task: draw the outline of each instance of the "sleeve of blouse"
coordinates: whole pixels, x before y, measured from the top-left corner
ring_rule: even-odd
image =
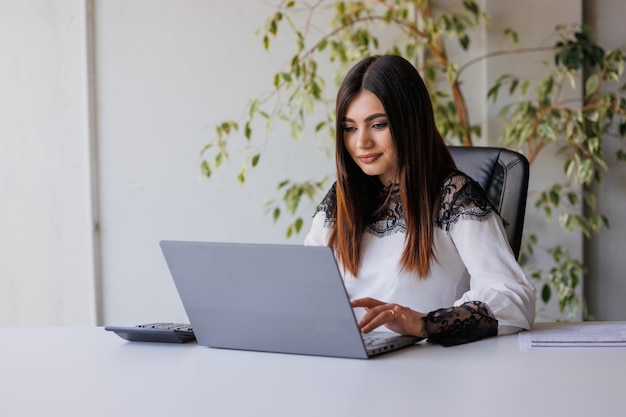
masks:
[[[525,329],[530,329],[534,321],[535,311],[535,298],[534,287],[517,262],[507,240],[501,218],[493,212],[481,220],[460,218],[450,226],[449,232],[470,275],[470,288],[454,305],[459,306],[469,302],[480,302],[485,304],[498,322],[498,334],[510,334]]]
[[[304,242],[304,246],[326,246],[328,241],[328,227],[325,227],[326,217],[324,211],[318,211],[313,218],[310,230],[305,237]]]

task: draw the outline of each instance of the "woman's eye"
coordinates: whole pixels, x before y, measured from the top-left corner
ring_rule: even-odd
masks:
[[[356,128],[352,126],[343,126],[343,131],[346,132],[352,132],[356,130]]]
[[[388,123],[386,122],[377,122],[379,123],[375,123],[372,127],[375,129],[383,129],[387,127],[388,125]]]

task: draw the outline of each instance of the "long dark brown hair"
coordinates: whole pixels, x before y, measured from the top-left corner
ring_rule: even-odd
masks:
[[[402,57],[390,55],[368,57],[355,65],[347,74],[339,88],[336,103],[336,167],[337,171],[335,221],[329,241],[343,267],[357,277],[361,260],[362,235],[373,214],[379,209],[381,185],[378,178],[366,175],[351,158],[344,144],[343,123],[348,106],[359,92],[366,90],[376,95],[384,107],[397,156],[395,177],[398,182],[407,230],[400,268],[406,271],[413,271],[423,278],[428,274],[433,253],[434,220],[439,191],[445,176],[455,169],[455,164],[435,124],[432,106],[427,88],[415,67]]]

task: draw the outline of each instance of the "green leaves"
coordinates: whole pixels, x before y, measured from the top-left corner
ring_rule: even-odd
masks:
[[[580,30],[575,32],[572,37],[568,37],[564,31],[561,31],[561,39],[556,45],[557,51],[554,58],[555,65],[564,67],[568,70],[578,70],[586,67],[593,68],[602,65],[605,55],[604,50],[592,40],[590,27],[583,25]]]
[[[481,132],[481,125],[472,125],[467,127],[459,121],[457,110],[455,104],[452,100],[444,100],[448,97],[441,93],[431,98],[433,102],[435,121],[438,129],[443,136],[449,139],[454,139],[462,144],[466,135],[474,136],[480,136]]]
[[[549,251],[554,259],[555,265],[549,272],[546,278],[546,282],[550,284],[556,291],[558,296],[558,303],[560,311],[573,315],[578,309],[580,305],[580,298],[577,293],[578,288],[586,271],[586,269],[580,261],[571,257],[567,249],[559,245]]]
[[[554,266],[546,272],[541,271],[537,271],[531,274],[531,277],[540,283],[536,287],[540,288],[539,295],[542,302],[548,303],[555,294],[559,311],[570,317],[575,317],[577,312],[581,305],[580,291],[579,287],[586,272],[586,269],[580,261],[571,257],[568,250],[563,245],[558,245],[546,251],[553,257]]]
[[[513,45],[517,45],[519,42],[519,38],[518,33],[510,28],[506,28],[508,29],[505,29],[504,33],[509,39]]]
[[[475,19],[478,20],[480,16],[480,11],[478,6],[475,1],[471,0],[464,0],[463,2],[463,6],[474,15]]]
[[[594,44],[587,29],[569,34],[562,27],[561,38],[555,53],[556,68],[548,66],[548,74],[534,84],[533,95],[527,98],[523,93],[520,100],[504,107],[499,115],[504,125],[503,141],[508,145],[526,148],[531,162],[546,144],[556,144],[564,158],[563,171],[569,183],[565,184],[555,184],[540,192],[534,206],[543,211],[548,220],[559,211],[558,220],[564,231],[571,233],[578,229],[587,239],[609,225],[608,219],[597,211],[596,199],[585,187],[602,181],[604,171],[608,169],[603,150],[603,142],[610,131],[611,136],[622,138],[622,147],[616,154],[618,161],[626,154],[623,149],[623,139],[626,134],[626,99],[606,87],[617,74],[622,75],[624,58],[621,52],[610,51],[605,54],[602,48]],[[572,88],[577,87],[574,72],[584,68],[597,68],[584,82],[585,93],[582,102],[562,100],[560,94],[565,83],[573,83]],[[510,85],[509,94],[513,94],[519,84],[521,93],[527,90],[530,82],[506,73],[498,78],[487,94],[494,102],[505,85]],[[562,308],[575,302],[569,295],[557,289],[556,293]],[[560,269],[554,270],[546,285],[554,287],[559,280],[554,276],[572,276]],[[543,286],[541,297],[550,297],[549,287]],[[583,185],[582,200],[580,192],[574,192],[572,187],[579,188]],[[565,255],[557,251],[560,260],[566,259]],[[581,203],[586,207],[583,211]]]
[[[598,89],[600,84],[600,80],[598,74],[594,74],[589,77],[585,83],[585,97],[588,98],[597,92]]]
[[[556,66],[547,66],[546,75],[538,81],[531,81],[512,74],[504,74],[498,77],[487,93],[488,100],[497,101],[504,90],[517,101],[502,107],[499,116],[503,122],[503,143],[515,149],[526,149],[531,164],[539,152],[548,144],[555,143],[565,157],[564,170],[566,177],[575,184],[587,185],[602,181],[603,173],[608,169],[603,150],[603,137],[619,137],[622,141],[622,149],[618,149],[615,154],[618,161],[626,160],[626,151],[623,147],[623,139],[626,135],[626,100],[623,96],[626,86],[614,92],[604,85],[619,79],[623,72],[624,64],[624,54],[620,49],[606,52],[594,44],[587,27],[575,32],[563,26],[559,28],[561,39],[555,51]],[[579,229],[587,236],[608,224],[607,218],[596,212],[596,208],[589,198],[584,199],[590,211],[587,217],[569,213],[560,216],[560,222],[565,230]],[[563,191],[557,185],[541,193],[535,205],[544,211],[547,217],[551,217],[555,209],[563,200],[561,192],[572,206],[577,203],[577,197],[570,192]],[[438,126],[449,137],[458,137],[458,128],[452,121],[453,103],[439,102],[443,96],[437,92],[432,94]],[[597,69],[585,81],[585,95],[583,103],[560,98],[565,83],[570,83],[575,90],[578,77],[574,73],[583,67]],[[436,81],[435,71],[428,69],[424,72],[426,81],[431,85]],[[504,32],[516,43],[518,35],[510,29]]]
[[[503,86],[508,84],[508,91],[509,95],[514,95],[517,91],[519,86],[521,85],[520,92],[522,96],[526,95],[528,88],[530,84],[528,80],[522,80],[510,74],[503,74],[497,78],[493,85],[489,89],[487,95],[487,99],[491,99],[493,102],[497,101],[499,91]]]
[[[311,202],[315,202],[319,192],[324,190],[326,186],[327,178],[322,179],[324,180],[316,181],[294,182],[288,179],[281,181],[278,185],[277,190],[284,192],[280,201],[270,200],[266,205],[271,211],[273,221],[278,222],[284,209],[290,216],[295,216],[304,197]],[[286,237],[289,238],[300,232],[304,223],[302,217],[296,217],[295,220],[287,225],[286,233]]]
[[[203,147],[200,153],[204,158],[201,160],[200,172],[202,176],[207,178],[211,177],[214,169],[220,167],[224,161],[228,159],[229,155],[227,148],[227,144],[226,137],[239,129],[239,124],[234,121],[230,120],[220,123],[215,127],[215,131],[217,139],[213,142],[208,144]],[[213,155],[206,158],[207,154],[212,151],[214,151]]]

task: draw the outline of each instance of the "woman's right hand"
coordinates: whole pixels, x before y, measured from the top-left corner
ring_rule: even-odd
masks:
[[[424,327],[423,320],[425,314],[410,309],[410,308],[396,304],[388,303],[372,298],[363,298],[351,301],[352,307],[362,307],[367,311],[358,324],[362,333],[367,333],[382,325],[395,332],[404,335],[411,335],[424,338],[427,337]]]

